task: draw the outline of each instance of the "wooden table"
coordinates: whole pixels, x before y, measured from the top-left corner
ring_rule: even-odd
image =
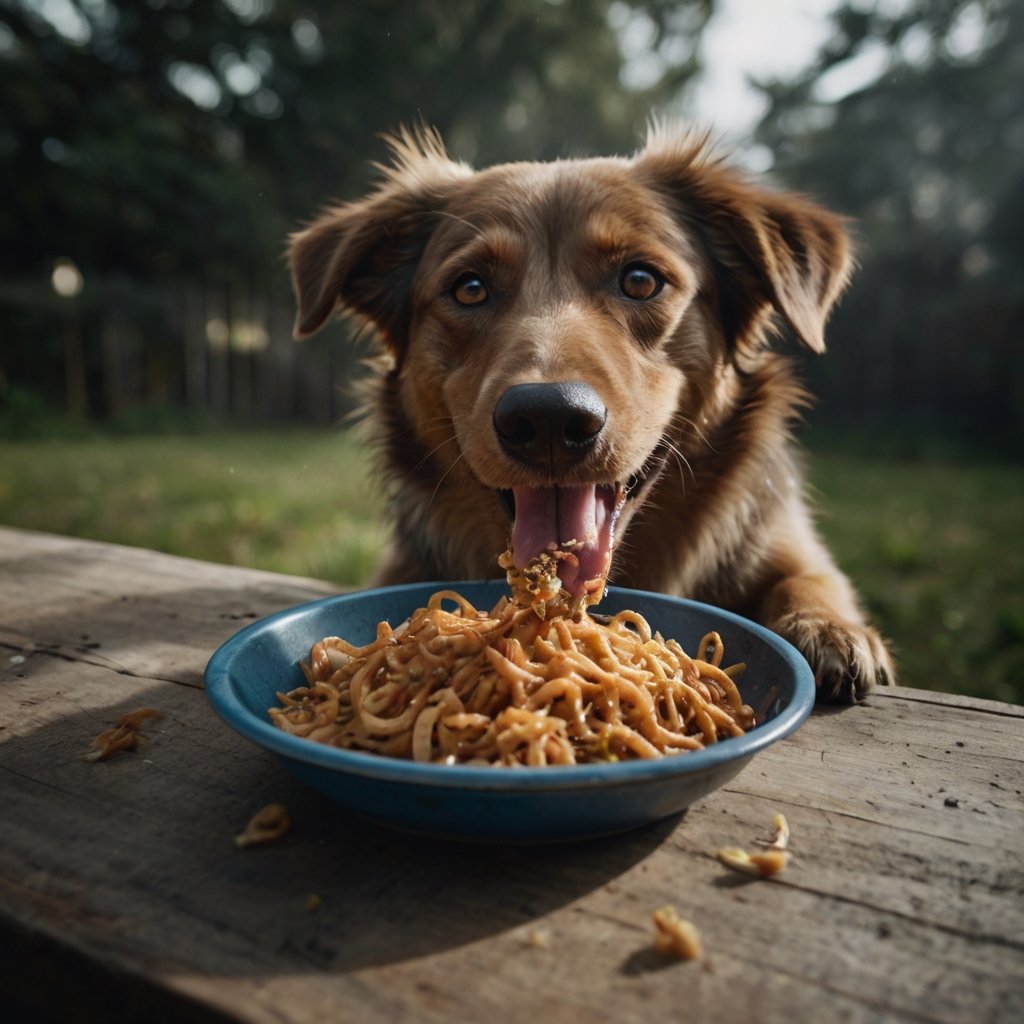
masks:
[[[331,1022],[794,1021],[1019,1021],[1024,1019],[1024,708],[911,689],[894,689],[852,708],[816,712],[794,736],[755,758],[733,782],[677,818],[621,836],[575,844],[526,847],[475,846],[415,838],[358,820],[291,779],[273,758],[233,734],[209,709],[202,691],[203,666],[217,645],[253,618],[332,592],[324,583],[12,529],[0,529],[0,1005],[16,1008],[6,1020]],[[794,862],[774,881],[748,881],[727,872],[712,856],[719,846],[748,845],[769,833],[776,811],[789,818]],[[79,756],[120,714],[145,704],[164,710],[143,750],[96,764]],[[667,902],[698,925],[706,956],[690,963],[665,959],[652,950],[651,911]],[[278,845],[239,851],[232,841],[252,813],[271,800],[288,805],[294,826]]]

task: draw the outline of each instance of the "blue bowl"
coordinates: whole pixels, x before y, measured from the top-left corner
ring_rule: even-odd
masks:
[[[332,747],[287,734],[272,725],[266,709],[277,704],[276,694],[305,684],[298,662],[307,658],[312,645],[327,635],[340,635],[357,644],[373,641],[380,620],[396,626],[439,589],[455,588],[477,607],[490,609],[508,588],[504,581],[408,584],[341,595],[307,603],[254,622],[229,639],[212,655],[205,673],[206,692],[214,710],[238,733],[278,756],[292,773],[352,811],[377,822],[439,837],[494,841],[563,841],[613,833],[644,825],[679,812],[733,778],[757,752],[796,731],[814,706],[815,689],[812,672],[802,656],[783,639],[749,620],[709,605],[648,592],[610,588],[596,611],[609,614],[629,607],[692,653],[703,634],[716,629],[724,641],[726,663],[745,662],[748,666],[738,683],[745,702],[754,707],[759,725],[743,735],[697,750],[659,759],[583,765],[511,768],[426,764]]]

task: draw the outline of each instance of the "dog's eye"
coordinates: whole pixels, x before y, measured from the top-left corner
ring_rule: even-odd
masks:
[[[482,279],[476,274],[468,273],[461,276],[454,284],[451,293],[453,297],[460,305],[469,306],[478,305],[486,301],[488,297],[488,291]]]
[[[620,288],[623,294],[633,300],[642,301],[650,299],[657,295],[661,290],[665,282],[661,276],[646,266],[638,264],[631,264],[624,269],[620,278]]]

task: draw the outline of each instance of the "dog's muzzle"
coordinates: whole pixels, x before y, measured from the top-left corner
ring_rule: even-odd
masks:
[[[526,383],[512,386],[498,399],[493,414],[493,429],[504,452],[513,460],[553,482],[542,487],[516,487],[509,503],[514,515],[512,542],[513,557],[519,569],[539,553],[572,544],[573,557],[558,566],[564,588],[576,595],[602,581],[609,568],[616,520],[621,509],[623,490],[617,485],[567,485],[559,482],[595,450],[607,420],[607,409],[597,392],[585,382]]]

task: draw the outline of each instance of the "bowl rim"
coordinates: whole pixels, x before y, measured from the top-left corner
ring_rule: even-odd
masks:
[[[246,707],[236,692],[231,667],[255,637],[329,606],[343,606],[372,598],[393,597],[400,608],[402,597],[410,593],[505,583],[496,579],[415,583],[356,590],[313,600],[278,611],[247,625],[223,642],[209,659],[203,676],[207,699],[221,719],[243,737],[284,758],[311,766],[382,781],[434,788],[484,791],[551,790],[642,784],[658,778],[691,775],[751,756],[794,732],[805,721],[813,708],[816,690],[813,673],[805,659],[788,641],[752,620],[709,604],[650,591],[609,586],[607,595],[668,602],[674,607],[714,614],[716,618],[747,631],[779,653],[793,674],[793,697],[775,717],[738,737],[733,737],[704,748],[658,759],[561,766],[496,767],[426,763],[329,746],[284,732]]]

